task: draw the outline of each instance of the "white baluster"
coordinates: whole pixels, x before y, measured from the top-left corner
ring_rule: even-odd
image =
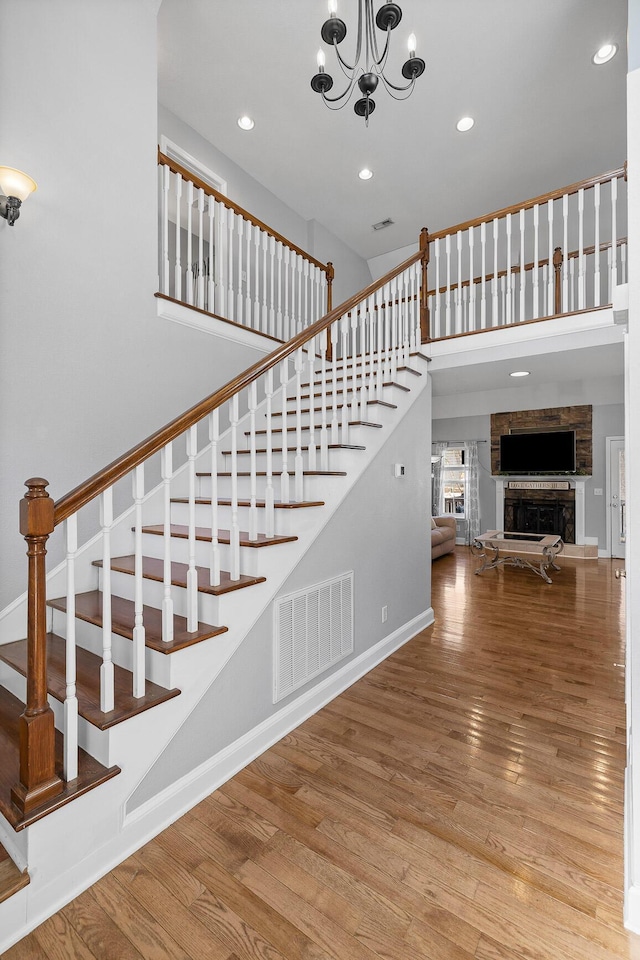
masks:
[[[584,242],[584,190],[582,187],[578,192],[578,231],[579,237],[578,260],[578,309],[581,310],[585,308],[585,265]]]
[[[451,235],[448,234],[445,239],[446,273],[445,313],[445,318],[446,336],[448,337],[452,334],[451,317]]]
[[[234,232],[236,216],[233,211],[227,210],[227,258],[228,262],[227,271],[227,304],[229,312],[229,318],[237,321],[236,312],[236,305],[234,279]],[[241,277],[237,286],[241,289]]]
[[[376,294],[377,316],[377,353],[375,361],[375,394],[377,402],[382,400],[384,377],[384,312],[383,307],[384,301],[383,292],[379,289]]]
[[[303,259],[301,255],[296,255],[297,285],[297,301],[296,324],[295,330],[298,334],[303,328],[302,301],[302,293],[303,275],[302,271],[303,263]]]
[[[569,267],[568,226],[569,198],[568,194],[563,194],[563,253],[562,276],[562,299],[561,312],[567,312],[569,308]]]
[[[331,343],[332,372],[331,385],[331,403],[332,407],[331,426],[331,444],[337,444],[339,440],[338,399],[337,389],[338,381],[338,354],[337,347],[339,335],[339,329],[341,321],[338,319],[332,324],[330,329]]]
[[[294,473],[295,477],[294,490],[294,501],[301,502],[304,498],[304,481],[303,477],[304,465],[302,446],[302,374],[304,363],[302,348],[295,351],[294,363],[296,387],[296,401],[295,414],[296,452],[294,462]],[[310,403],[311,408],[314,403],[313,395],[314,391],[313,383],[308,388],[311,396]],[[285,433],[282,443],[287,444],[287,434]]]
[[[440,281],[440,240],[438,237],[434,242],[434,261],[435,283],[435,304],[434,327],[434,335],[438,337],[442,336],[441,323],[441,299],[439,291]]]
[[[607,271],[608,293],[608,302],[612,303],[612,289],[611,285],[612,271],[612,265],[613,247],[610,243],[607,248]]]
[[[283,504],[290,503],[290,487],[288,466],[287,419],[287,393],[288,371],[288,359],[285,359],[280,366],[280,377],[283,415],[282,418],[282,435],[283,439],[281,443],[282,450],[281,485],[280,499]],[[310,403],[313,404],[313,390],[311,390]]]
[[[210,573],[209,580],[211,586],[218,586],[221,581],[221,566],[218,531],[219,527],[218,492],[218,458],[219,428],[219,409],[217,408],[211,412],[209,424],[209,435],[211,443],[210,453],[211,461],[211,480],[210,484],[211,502],[211,543],[209,569]]]
[[[498,275],[499,271],[498,260],[498,242],[499,222],[498,218],[494,218],[493,223],[493,267],[492,290],[492,321],[491,326],[496,327],[500,324],[499,305],[498,292],[499,288]]]
[[[114,709],[114,667],[112,657],[112,608],[111,571],[111,545],[110,540],[113,521],[113,501],[112,488],[108,488],[102,495],[100,502],[100,523],[102,530],[102,543],[103,547],[102,560],[102,661],[100,669],[100,711],[107,713]]]
[[[77,778],[78,766],[78,706],[76,686],[76,679],[75,588],[75,561],[78,547],[77,528],[77,514],[73,514],[66,521],[66,560],[67,598],[65,670],[64,735],[63,777],[66,782]]]
[[[240,536],[238,510],[238,435],[239,405],[238,396],[236,392],[231,399],[230,408],[231,456],[231,512],[230,543],[230,580],[235,581],[240,580]]]
[[[303,328],[306,328],[309,324],[309,303],[308,299],[309,287],[309,261],[305,259],[303,261],[303,275],[304,291],[303,314]]]
[[[215,228],[215,204],[212,197],[209,195],[207,204],[209,229],[208,266],[207,303],[206,309],[213,314],[216,310],[215,291],[214,261],[217,261],[217,252],[214,244]]]
[[[260,284],[260,256],[261,234],[260,228],[255,224],[253,230],[254,254],[254,285],[253,298],[254,302],[252,328],[257,331],[261,330],[260,323],[261,309],[259,296]]]
[[[309,434],[308,457],[308,467],[310,471],[315,471],[317,467],[317,457],[315,427],[315,401],[309,402]],[[315,367],[316,345],[316,338],[312,338],[307,345],[308,378],[310,386],[310,394],[314,395],[315,389]]]
[[[506,292],[506,305],[505,322],[508,326],[512,321],[512,298],[511,300],[512,287],[512,214],[508,213],[506,217],[506,233],[507,255]]]
[[[569,284],[570,288],[570,303],[569,308],[571,312],[575,312],[575,300],[576,302],[575,293],[575,257],[570,258],[569,270],[570,280]]]
[[[266,408],[266,477],[265,500],[265,532],[267,537],[273,537],[275,532],[274,490],[273,481],[273,453],[272,404],[274,392],[273,369],[269,369],[266,375],[265,382]],[[282,423],[283,427],[283,432],[286,431],[286,418],[283,411]]]
[[[163,164],[161,168],[162,184],[162,283],[161,292],[167,295],[170,295],[170,273],[169,250],[169,198],[171,178],[171,169],[167,166]]]
[[[486,300],[486,222],[482,222],[480,231],[481,245],[481,299],[480,322],[480,329],[486,329],[487,323]]]
[[[420,297],[419,292],[421,288],[421,280],[422,266],[420,262],[416,262],[413,267],[414,275],[414,285],[416,292],[414,300],[413,344],[412,349],[417,352],[420,348],[421,344],[420,309]]]
[[[267,299],[267,283],[268,279],[267,266],[267,257],[269,237],[267,233],[261,231],[262,257],[262,306],[260,328],[262,332],[267,333],[269,328],[269,313]]]
[[[275,237],[271,236],[269,240],[270,272],[270,289],[269,312],[268,331],[270,336],[277,337],[276,328],[275,291],[275,260],[276,242]]]
[[[547,303],[546,316],[552,316],[554,312],[554,277],[553,258],[554,252],[553,229],[553,200],[550,199],[547,204],[548,232],[548,267],[546,275],[547,281],[546,285],[547,293]]]
[[[205,292],[204,279],[204,198],[205,196],[203,188],[198,188],[198,211],[199,223],[198,250],[199,260],[198,264],[197,295],[197,305],[200,309],[204,309],[204,296]]]
[[[519,221],[520,231],[520,274],[519,319],[521,321],[526,320],[525,309],[526,276],[525,265],[525,219],[526,213],[524,207],[520,211]]]
[[[594,184],[594,230],[595,234],[594,251],[594,306],[599,306],[601,294],[600,287],[600,183]]]
[[[186,449],[188,460],[188,482],[189,486],[188,503],[188,549],[189,555],[187,577],[187,632],[192,633],[198,631],[198,573],[196,565],[196,465],[197,449],[197,425],[190,427],[187,434]]]
[[[342,391],[341,422],[341,444],[349,444],[349,409],[348,386],[348,346],[347,342],[350,319],[349,314],[342,316],[340,325],[341,333],[341,349]],[[336,376],[334,382],[336,389],[339,383]]]
[[[250,326],[250,301],[248,309],[244,310],[245,294],[249,288],[249,284],[246,278],[248,274],[244,267],[243,260],[243,243],[245,222],[242,218],[238,218],[237,226],[238,244],[238,274],[239,278],[237,296],[237,302],[235,316],[235,322],[248,326]],[[249,265],[249,248],[247,248],[247,269]],[[245,293],[243,293],[243,283],[245,287]],[[248,231],[251,225],[247,224]]]
[[[257,483],[256,427],[257,387],[255,379],[249,386],[249,413],[250,435],[250,506],[249,529],[249,540],[256,541],[258,537]]]
[[[327,332],[325,331],[319,334],[320,342],[321,402],[320,455],[320,465],[322,471],[328,471],[328,428],[326,370],[327,336]]]
[[[162,450],[161,461],[161,473],[163,484],[164,516],[164,532],[163,583],[162,624],[162,639],[164,643],[172,643],[174,638],[174,609],[172,595],[171,542],[171,482],[173,474],[172,444],[168,443]]]
[[[181,254],[181,209],[182,187],[183,182],[181,174],[177,173],[175,177],[176,211],[175,238],[175,254],[174,277],[174,295],[177,300],[182,300],[182,277]]]
[[[282,242],[278,241],[277,246],[277,300],[276,323],[276,337],[281,340],[284,340],[283,323],[282,296],[283,280],[283,246]]]
[[[185,276],[186,292],[186,302],[191,305],[194,303],[193,249],[193,238],[192,234],[193,230],[192,224],[194,197],[194,186],[192,181],[188,179],[187,184],[187,264]]]
[[[291,251],[289,247],[285,245],[284,250],[284,301],[283,324],[283,331],[282,338],[285,342],[291,338],[290,318],[289,307],[289,295],[291,283],[291,272],[290,267]]]
[[[620,244],[621,270],[621,279],[620,281],[623,285],[627,283],[627,251],[626,244]]]
[[[354,307],[350,316],[351,344],[351,366],[352,388],[352,398],[350,419],[357,422],[360,418],[358,411],[358,394],[357,371],[357,331],[360,312]],[[360,305],[360,310],[364,310],[364,303]],[[364,356],[361,356],[362,362],[364,365]],[[364,366],[362,373],[364,378]]]
[[[458,230],[456,235],[457,255],[457,276],[456,307],[455,332],[460,333],[464,331],[464,326],[462,316],[462,232]]]
[[[216,201],[215,205],[217,220],[215,259],[214,257],[216,276],[216,299],[215,306],[218,316],[226,316],[227,289],[226,262],[223,252],[225,246],[224,239],[227,234],[227,209],[221,201]]]
[[[134,605],[133,656],[133,697],[138,698],[145,696],[145,629],[143,619],[143,567],[142,544],[142,506],[144,495],[144,464],[135,468],[133,475],[133,497],[135,504],[135,523],[134,592],[135,596]]]
[[[533,208],[534,230],[534,251],[533,274],[533,318],[538,319],[540,315],[539,302],[539,204],[535,204]]]
[[[469,249],[469,319],[467,327],[468,330],[476,330],[476,325],[475,307],[476,303],[476,292],[474,280],[474,228],[470,227],[468,231]]]
[[[612,251],[611,262],[610,285],[610,292],[609,303],[613,303],[613,297],[614,291],[618,283],[617,270],[617,210],[618,180],[614,177],[611,181],[611,247]]]

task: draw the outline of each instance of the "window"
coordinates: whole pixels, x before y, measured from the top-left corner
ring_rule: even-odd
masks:
[[[444,506],[444,514],[452,514],[460,519],[464,519],[466,515],[467,469],[465,463],[465,448],[450,446],[444,451],[442,463]]]

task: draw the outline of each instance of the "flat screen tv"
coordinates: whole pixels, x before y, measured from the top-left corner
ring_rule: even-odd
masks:
[[[576,436],[573,430],[557,431],[501,435],[500,440],[500,472],[507,473],[533,474],[538,473],[571,473],[576,471]]]

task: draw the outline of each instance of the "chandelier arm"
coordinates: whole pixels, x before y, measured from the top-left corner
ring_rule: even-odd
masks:
[[[369,2],[367,12],[367,29],[370,40],[372,55],[372,60],[379,69],[380,75],[385,66],[389,51],[390,45],[391,28],[387,26],[385,45],[381,56],[379,55],[376,31],[373,20],[373,8]]]
[[[334,97],[328,97],[323,91],[322,96],[325,103],[328,105],[332,103],[336,103],[346,98],[344,103],[339,107],[334,107],[331,109],[340,109],[348,103],[354,88],[356,81],[355,75],[349,84],[342,94]]]
[[[412,78],[405,86],[398,86],[392,83],[382,73],[380,75],[387,90],[391,96],[395,96],[391,91],[404,92],[409,91],[408,96],[409,96],[411,90],[415,84],[415,78]],[[394,99],[401,100],[407,97],[394,97]]]
[[[336,56],[345,76],[349,76],[350,72],[353,76],[357,70],[361,55],[362,47],[362,4],[363,0],[359,0],[358,9],[358,18],[357,41],[356,46],[355,61],[353,65],[349,64],[341,55],[335,38],[333,44]]]

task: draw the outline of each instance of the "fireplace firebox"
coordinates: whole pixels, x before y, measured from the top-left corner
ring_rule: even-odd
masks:
[[[505,493],[504,506],[504,530],[510,532],[541,534],[558,534],[565,543],[575,543],[575,493],[573,489],[558,491],[532,490],[513,490],[507,489]]]

